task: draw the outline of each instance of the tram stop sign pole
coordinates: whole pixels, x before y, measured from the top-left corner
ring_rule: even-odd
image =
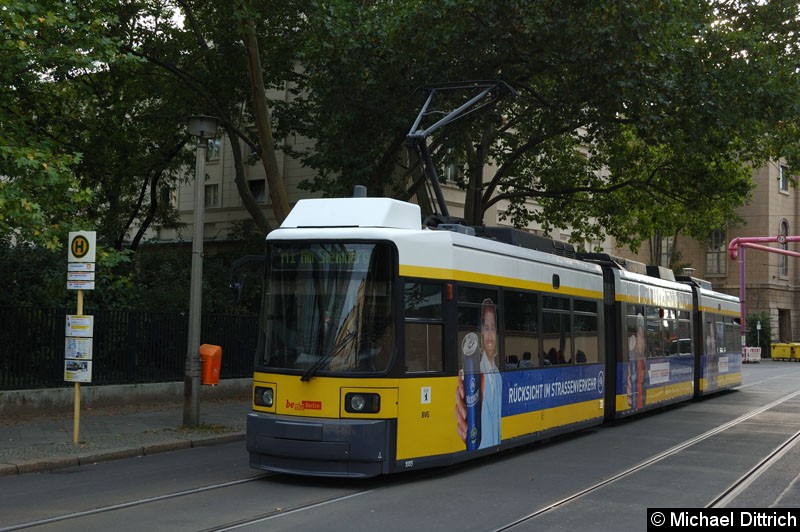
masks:
[[[73,443],[78,444],[80,440],[80,382],[91,382],[92,360],[93,316],[83,315],[84,299],[84,290],[94,290],[95,282],[96,233],[92,231],[69,232],[67,290],[77,290],[77,314],[66,316],[65,339],[65,381],[75,383],[74,400],[74,432]]]

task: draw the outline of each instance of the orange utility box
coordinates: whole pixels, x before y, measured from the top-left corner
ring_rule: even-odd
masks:
[[[199,350],[201,365],[201,385],[213,385],[219,384],[222,351],[220,346],[209,344],[201,344]]]

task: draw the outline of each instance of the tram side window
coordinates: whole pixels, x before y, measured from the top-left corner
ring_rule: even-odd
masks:
[[[740,322],[739,318],[733,318],[720,315],[706,314],[703,325],[703,329],[705,348],[705,354],[720,353],[741,353],[741,348]]]
[[[716,323],[717,353],[723,353],[726,351],[725,334],[725,328],[724,317],[718,315]]]
[[[732,353],[741,353],[742,347],[741,349],[740,318],[728,318],[725,319],[726,329],[726,344],[727,352]]]
[[[659,356],[663,350],[662,346],[663,340],[661,329],[662,329],[662,308],[648,307],[645,308],[646,314],[646,339],[645,356],[650,357]]]
[[[705,354],[709,355],[717,352],[717,337],[715,316],[707,313],[703,325],[703,329],[705,349]]]
[[[654,354],[657,356],[667,356],[671,353],[672,341],[678,338],[678,332],[677,311],[674,309],[665,308],[661,310],[661,334],[659,340],[659,344],[656,349]]]
[[[574,302],[574,322],[575,352],[574,361],[579,364],[588,363],[596,363],[600,361],[599,350],[600,346],[599,325],[597,310],[597,301],[576,300]]]
[[[661,307],[651,307],[649,306],[645,308],[646,323],[645,346],[644,352],[646,357],[663,357],[672,354],[676,348],[680,349],[680,346],[676,346],[672,343],[678,339],[678,313],[676,309]]]
[[[677,337],[671,341],[669,355],[689,355],[693,354],[693,346],[691,324],[691,319],[689,311],[678,311],[677,332]]]
[[[572,363],[573,358],[572,331],[570,309],[570,302],[568,298],[552,296],[544,296],[542,305],[543,309],[542,316],[542,332],[544,355],[544,365],[560,365]]]
[[[623,342],[626,349],[626,360],[635,360],[645,358],[647,350],[646,345],[645,322],[645,307],[642,305],[628,305],[627,309],[626,332],[627,342]]]
[[[738,318],[734,318],[727,316],[716,316],[718,336],[717,349],[719,353],[741,353],[740,322]]]
[[[406,369],[407,373],[428,372],[439,372],[443,371],[442,334],[442,324],[420,323],[406,322],[405,333],[406,359]]]
[[[506,369],[524,369],[539,366],[539,357],[533,355],[539,351],[539,332],[537,296],[535,293],[512,291],[506,291],[504,295],[504,312],[505,320],[504,343],[506,359]]]
[[[443,372],[443,313],[442,309],[443,297],[443,286],[425,283],[405,283],[405,349],[406,371],[410,373],[427,372]]]

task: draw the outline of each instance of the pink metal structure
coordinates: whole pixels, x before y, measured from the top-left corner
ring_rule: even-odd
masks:
[[[740,257],[740,283],[739,294],[741,314],[740,327],[742,343],[742,348],[746,347],[746,299],[745,280],[746,276],[745,271],[745,248],[750,248],[763,251],[782,254],[796,257],[800,257],[800,253],[792,251],[767,246],[762,243],[776,242],[782,245],[789,242],[796,242],[800,241],[800,236],[793,236],[779,235],[772,237],[741,237],[731,240],[728,246],[728,253],[731,260],[736,260]]]

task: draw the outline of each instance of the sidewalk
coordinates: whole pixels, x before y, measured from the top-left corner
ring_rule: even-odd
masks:
[[[74,415],[72,410],[53,414],[23,417],[10,415],[0,416],[0,476],[15,475],[94,463],[218,443],[243,440],[245,435],[246,417],[250,409],[249,398],[227,398],[223,399],[202,400],[200,404],[200,427],[189,429],[183,427],[183,402],[174,401],[124,406],[104,406],[81,409],[78,431],[79,443],[74,443]]]

